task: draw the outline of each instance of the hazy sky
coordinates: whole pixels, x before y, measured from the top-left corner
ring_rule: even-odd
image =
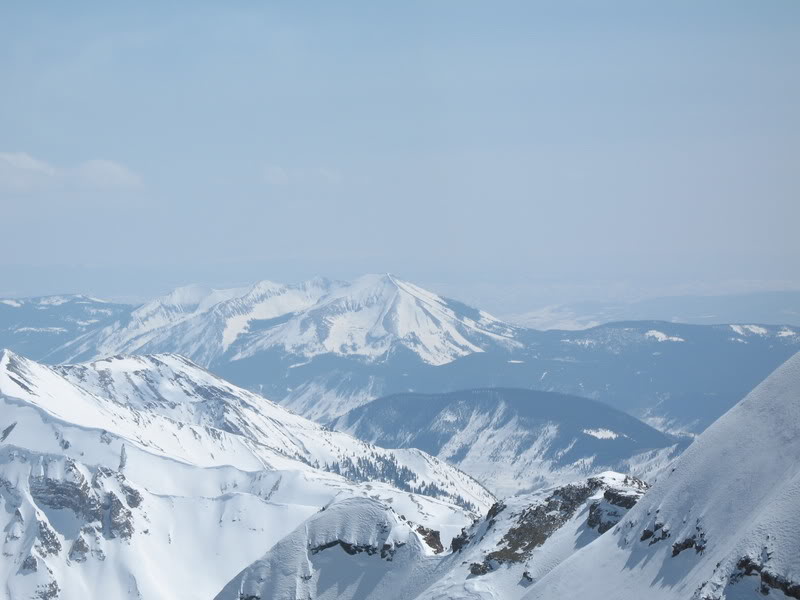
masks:
[[[149,294],[182,282],[225,284],[257,279],[296,280],[319,274],[341,277],[385,271],[452,291],[581,290],[587,297],[622,288],[656,292],[666,289],[799,286],[800,272],[800,1],[479,2],[427,0],[423,2],[1,3],[0,12],[0,295],[86,290],[103,295]]]

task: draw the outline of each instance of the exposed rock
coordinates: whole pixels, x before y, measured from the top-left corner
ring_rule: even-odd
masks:
[[[774,573],[765,565],[757,561],[750,557],[744,557],[737,562],[738,572],[730,580],[735,581],[745,576],[759,575],[760,579],[760,590],[763,595],[769,595],[770,590],[780,590],[785,596],[800,600],[800,582],[791,580],[784,576]]]
[[[652,545],[660,541],[667,539],[670,535],[669,530],[661,523],[656,522],[652,528],[645,528],[641,534],[640,541],[650,540],[648,545]]]
[[[485,561],[481,563],[471,563],[469,569],[470,573],[475,576],[484,575],[492,571],[492,568],[488,561]]]
[[[470,540],[470,536],[467,532],[466,528],[462,528],[461,533],[453,538],[451,541],[451,552],[459,552],[468,544]]]
[[[353,544],[340,540],[335,540],[308,550],[312,554],[316,554],[327,549],[332,548],[338,545],[349,555],[353,555],[361,553],[365,553],[369,555],[373,555],[379,552],[381,558],[391,561],[398,547],[404,544],[384,544],[379,550],[376,546],[368,545],[361,545]]]
[[[536,548],[545,543],[550,536],[572,518],[591,498],[596,497],[598,491],[603,490],[603,498],[593,499],[589,506],[587,526],[603,533],[618,523],[627,510],[634,505],[649,486],[641,480],[630,476],[609,478],[600,476],[588,478],[584,482],[566,485],[555,489],[544,498],[540,497],[522,510],[511,514],[507,519],[510,523],[496,550],[486,554],[482,563],[473,563],[469,571],[474,575],[480,575],[491,571],[500,564],[525,562]],[[498,503],[492,506],[485,519],[490,527],[494,526],[501,512],[508,509],[504,503]],[[462,529],[462,534],[453,539],[451,546],[455,552],[469,543],[469,533]]]
[[[38,561],[37,557],[30,553],[23,561],[19,570],[23,573],[36,572],[38,569]]]
[[[0,432],[0,442],[4,442],[8,437],[15,427],[17,423],[15,420],[15,422],[8,426]]]
[[[436,530],[430,529],[420,525],[416,530],[422,537],[426,544],[433,549],[435,554],[443,553],[444,549],[440,537],[440,532]]]
[[[68,473],[72,475],[73,481],[62,479],[53,479],[46,477],[31,477],[29,481],[30,490],[34,500],[40,505],[55,509],[69,509],[79,516],[87,521],[100,520],[102,515],[100,502],[81,473],[76,469],[68,464]]]
[[[485,520],[490,521],[494,520],[507,506],[501,502],[497,502],[492,505],[487,513]]]
[[[673,544],[672,551],[672,556],[674,557],[679,555],[683,551],[694,547],[696,554],[702,554],[705,550],[707,541],[704,533],[698,525],[697,528],[697,533]]]
[[[39,522],[38,542],[37,546],[43,555],[54,555],[59,553],[62,548],[61,543],[56,533],[48,523],[40,520]]]
[[[523,582],[527,585],[528,584],[533,583],[533,578],[530,572],[526,570],[526,571],[523,572],[522,577]]]
[[[109,492],[107,499],[107,505],[103,507],[108,509],[108,523],[109,537],[120,537],[124,539],[130,539],[134,531],[133,522],[133,514],[123,503],[114,492]]]
[[[623,484],[630,487],[623,489],[609,488],[604,491],[603,499],[593,502],[590,507],[587,525],[591,528],[595,529],[601,534],[606,532],[618,523],[626,511],[633,507],[649,486],[644,482],[636,478],[626,476]]]
[[[69,553],[69,560],[76,562],[83,562],[86,560],[86,556],[90,549],[88,544],[82,535],[79,535],[73,543]]]
[[[590,479],[584,484],[570,484],[557,489],[542,502],[526,508],[517,519],[516,525],[510,528],[501,541],[502,547],[486,556],[486,561],[495,560],[499,562],[523,562],[534,549],[542,544],[562,525],[571,518],[577,509],[603,484],[598,480]]]
[[[125,484],[121,484],[121,490],[125,496],[125,500],[129,507],[134,508],[138,507],[141,503],[143,498],[139,491]]]
[[[55,579],[47,584],[37,587],[36,594],[34,597],[40,600],[49,600],[54,599],[59,597],[60,589]]]

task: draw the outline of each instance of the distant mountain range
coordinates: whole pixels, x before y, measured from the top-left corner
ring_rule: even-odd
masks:
[[[81,296],[1,301],[0,306],[0,344],[51,364],[99,359],[123,354],[179,353],[233,382],[262,394],[305,416],[326,423],[380,396],[409,392],[440,393],[470,388],[511,387],[557,392],[597,399],[635,416],[664,431],[700,432],[800,347],[800,328],[746,324],[705,326],[658,322],[620,322],[576,332],[536,331],[502,322],[485,312],[439,296],[390,275],[367,275],[352,283],[317,279],[294,285],[261,282],[245,289],[213,290],[190,285],[138,307],[110,304]]]
[[[585,329],[609,322],[639,320],[653,320],[692,324],[752,323],[800,326],[800,291],[764,291],[739,294],[715,295],[691,295],[656,297],[629,303],[617,302],[580,302],[545,306],[525,312],[507,315],[506,320],[517,325],[538,329],[557,329],[568,330]]]

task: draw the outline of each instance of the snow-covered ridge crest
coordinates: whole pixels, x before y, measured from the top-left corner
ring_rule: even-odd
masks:
[[[360,357],[372,362],[401,347],[412,352],[425,362],[434,365],[445,364],[463,356],[497,346],[518,348],[517,329],[483,312],[446,299],[389,274],[364,276],[351,283],[316,278],[300,284],[288,285],[264,281],[247,288],[216,290],[195,286],[179,288],[134,310],[129,317],[67,344],[55,353],[69,362],[133,353],[178,352],[207,367],[225,355],[227,360],[240,360],[272,348],[280,348],[289,354],[309,358],[322,354]]]
[[[47,367],[5,351],[0,359],[0,400],[12,406],[21,404],[39,411],[34,429],[47,429],[46,421],[58,418],[70,432],[31,438],[28,447],[45,452],[57,452],[60,444],[85,444],[81,431],[92,430],[103,443],[93,445],[106,462],[124,444],[135,450],[203,467],[228,465],[248,471],[267,469],[323,470],[357,481],[384,481],[407,491],[426,493],[478,511],[493,503],[493,496],[468,475],[418,450],[385,450],[327,428],[290,412],[259,395],[234,386],[178,355],[116,357],[82,365]]]
[[[643,481],[608,471],[591,478],[529,494],[510,497],[492,506],[482,518],[477,519],[446,547],[441,544],[438,531],[419,526],[391,506],[375,499],[351,498],[329,504],[232,580],[218,595],[216,600],[265,600],[275,598],[286,600],[439,600],[443,599],[464,600],[516,600],[525,594],[532,582],[539,579],[573,552],[613,527],[648,487]]]
[[[298,285],[288,285],[264,280],[248,287],[217,290],[194,285],[179,288],[164,296],[153,300],[132,311],[129,317],[72,341],[55,352],[68,362],[113,356],[122,354],[176,352],[206,366],[224,354],[239,335],[247,331],[251,321],[272,319],[310,307],[332,287],[339,284],[322,278],[316,278]]]
[[[4,350],[0,355],[0,528],[5,534],[0,540],[0,580],[13,598],[56,598],[72,600],[94,597],[146,600],[160,598],[210,598],[240,571],[324,506],[352,498],[367,498],[392,508],[421,527],[440,530],[445,544],[495,499],[470,477],[422,452],[385,450],[326,429],[220,379],[178,355],[118,357],[87,365],[48,367]]]
[[[361,356],[369,360],[379,359],[396,347],[403,347],[417,354],[423,361],[433,365],[445,364],[465,355],[483,351],[488,345],[519,346],[514,338],[516,329],[487,314],[444,299],[424,289],[388,274],[364,276],[350,284],[334,288],[315,305],[251,341],[234,355],[236,359],[248,357],[259,351],[275,346],[282,346],[287,352],[309,357],[327,353]]]

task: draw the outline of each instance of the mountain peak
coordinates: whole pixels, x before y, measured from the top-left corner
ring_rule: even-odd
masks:
[[[16,357],[16,354],[12,351],[6,348],[2,348],[0,351],[0,367],[5,368],[5,365],[9,363],[12,359]]]
[[[424,362],[434,365],[445,364],[467,354],[481,352],[493,345],[515,346],[514,329],[479,311],[448,300],[388,273],[365,275],[348,284],[336,285],[313,305],[284,322],[252,339],[249,346],[238,350],[236,358],[244,358],[266,348],[281,345],[291,353],[309,358],[320,354],[331,353],[343,356],[356,356],[369,361],[377,360],[394,349],[402,347],[417,355]]]

